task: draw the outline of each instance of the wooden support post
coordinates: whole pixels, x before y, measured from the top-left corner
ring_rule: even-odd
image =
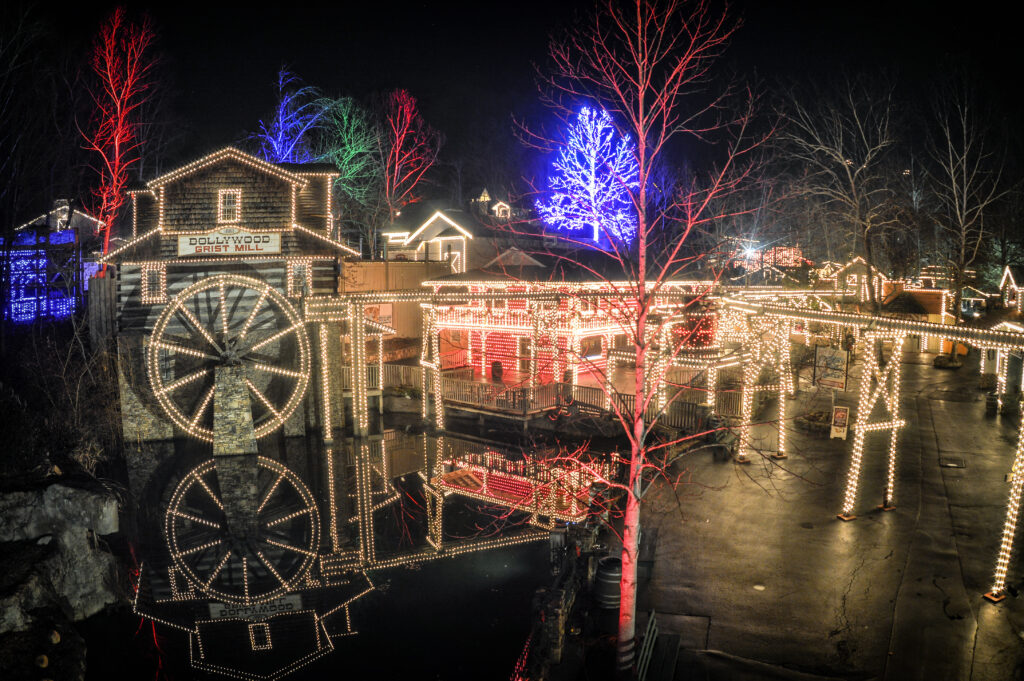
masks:
[[[428,305],[423,311],[422,322],[421,345],[420,357],[421,417],[425,423],[428,419],[430,406],[430,392],[428,389],[431,384],[429,378],[429,362],[427,361],[429,357],[431,325],[430,321],[433,313],[433,305]]]
[[[368,442],[357,439],[356,443],[357,449],[355,454],[356,486],[356,494],[359,530],[359,543],[360,557],[363,564],[370,565],[376,561],[375,540],[373,521],[373,503],[371,487],[372,481],[372,469],[370,459],[370,447]]]
[[[363,305],[349,301],[348,306],[348,324],[349,334],[352,346],[351,359],[351,371],[353,414],[353,432],[358,437],[366,437],[369,428],[366,341],[364,311]]]
[[[999,552],[997,558],[992,587],[984,597],[992,602],[998,602],[1005,599],[1006,577],[1012,555],[1016,527],[1019,519],[1019,509],[1024,488],[1024,424],[1018,427],[1018,434],[1016,451],[1010,474],[1011,482],[1011,487],[1007,503],[1007,510],[1004,522]]]
[[[869,332],[866,336],[872,346],[872,351],[867,353],[861,383],[858,405],[853,425],[855,435],[843,509],[838,517],[844,520],[853,519],[866,436],[869,432],[888,431],[889,438],[888,472],[881,509],[892,510],[894,501],[894,486],[899,429],[906,423],[900,418],[900,355],[905,337],[903,332]],[[884,369],[879,366],[880,343],[887,338],[893,340],[893,356]],[[872,417],[875,407],[882,405],[882,414]]]
[[[780,320],[776,327],[775,352],[775,368],[778,384],[778,442],[777,451],[772,454],[772,458],[778,460],[787,458],[786,445],[787,401],[792,391],[792,377],[789,346],[790,324],[784,320]]]
[[[440,354],[440,333],[437,323],[437,311],[431,307],[430,314],[430,330],[431,353],[433,362],[432,385],[434,397],[434,406],[435,426],[439,429],[445,429],[445,416],[442,389],[442,368]]]

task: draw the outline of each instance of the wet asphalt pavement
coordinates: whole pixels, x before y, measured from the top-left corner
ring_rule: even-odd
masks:
[[[903,357],[901,416],[908,422],[900,434],[894,511],[880,510],[886,472],[887,438],[880,432],[868,436],[854,521],[844,522],[835,517],[842,507],[853,436],[846,441],[804,432],[788,423],[789,458],[779,461],[761,455],[745,466],[714,459],[707,450],[683,458],[688,482],[676,488],[656,487],[645,505],[645,526],[660,528],[652,579],[641,589],[640,610],[656,610],[661,631],[680,634],[681,649],[675,679],[848,679],[1005,681],[1024,678],[1024,593],[993,605],[981,597],[990,587],[1005,515],[1017,429],[1016,418],[986,417],[983,391],[979,390],[976,353],[956,372],[933,369],[930,356],[910,352]],[[788,403],[789,414],[831,407],[829,391],[804,391]],[[1024,528],[1019,528],[1007,584],[1024,592]],[[751,440],[770,452],[778,436],[774,422],[755,427]],[[855,407],[856,391],[839,394],[838,403]],[[773,405],[760,418],[771,419]]]

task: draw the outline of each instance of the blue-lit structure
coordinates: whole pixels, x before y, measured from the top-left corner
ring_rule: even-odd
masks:
[[[66,268],[76,269],[77,262],[74,230],[66,230],[40,235],[35,230],[24,230],[15,237],[7,259],[8,271],[8,291],[4,314],[7,319],[16,323],[30,323],[43,318],[62,319],[73,315],[77,309],[80,296],[80,270],[67,273]]]
[[[3,315],[5,320],[17,324],[27,324],[42,320],[59,320],[69,318],[82,308],[89,275],[95,272],[96,264],[84,262],[82,256],[82,239],[93,236],[96,220],[84,214],[73,210],[64,202],[59,207],[16,229],[6,242],[4,237],[0,237],[4,268]]]
[[[618,136],[609,113],[602,109],[583,107],[553,165],[547,198],[537,202],[536,207],[543,222],[553,230],[571,233],[581,233],[581,237],[599,244],[614,241],[627,245],[636,238],[637,216],[632,194],[639,186],[639,174],[634,145],[628,136]]]

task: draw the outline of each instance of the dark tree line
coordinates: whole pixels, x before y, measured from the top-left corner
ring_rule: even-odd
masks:
[[[944,267],[957,292],[968,282],[967,272],[976,270],[981,284],[993,287],[1005,265],[1023,265],[1024,232],[1013,226],[1021,217],[1021,177],[1007,152],[1017,132],[999,124],[1000,102],[986,90],[982,76],[951,67],[926,88],[931,95],[917,100],[894,78],[872,78],[856,74],[841,75],[825,84],[803,83],[777,88],[774,112],[779,122],[769,173],[775,186],[769,228],[759,225],[738,226],[739,235],[801,246],[805,256],[815,262],[844,261],[857,255],[892,277],[914,277],[927,265]]]

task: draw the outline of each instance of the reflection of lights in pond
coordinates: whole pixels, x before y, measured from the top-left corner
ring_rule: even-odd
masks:
[[[297,671],[299,679],[329,671],[336,662],[316,660],[339,646],[353,646],[348,657],[393,639],[411,622],[422,623],[412,638],[423,641],[422,659],[438,642],[423,632],[474,637],[488,650],[508,644],[510,660],[515,657],[529,629],[531,595],[549,579],[547,519],[536,509],[517,510],[500,497],[477,498],[439,487],[439,477],[472,458],[479,471],[487,465],[503,477],[545,470],[520,452],[493,442],[390,433],[358,441],[335,441],[329,450],[310,440],[260,440],[260,466],[255,523],[244,530],[228,528],[229,497],[221,488],[224,473],[213,460],[192,468],[169,496],[165,526],[167,554],[144,556],[135,611],[161,624],[188,632],[193,666],[239,678],[277,678]],[[201,453],[202,445],[193,441],[175,455],[183,460]],[[367,599],[377,583],[387,585],[387,593]],[[366,673],[373,671],[375,656],[366,655]],[[360,551],[362,541],[372,541],[373,552]],[[474,664],[485,666],[492,657],[484,656]],[[501,476],[493,478],[497,490],[503,485]],[[345,637],[362,632],[350,645]],[[410,612],[413,603],[423,611]]]

